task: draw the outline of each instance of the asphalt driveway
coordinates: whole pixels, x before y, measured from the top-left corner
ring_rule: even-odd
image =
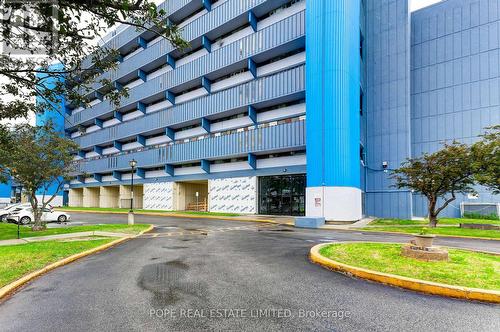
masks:
[[[285,331],[325,330],[354,331],[500,331],[500,306],[429,296],[355,279],[332,272],[310,263],[306,256],[313,243],[357,240],[406,241],[406,236],[330,231],[298,230],[289,227],[243,222],[137,216],[137,222],[153,223],[159,226],[154,233],[124,243],[102,253],[88,257],[53,271],[29,284],[0,305],[0,331],[34,330],[39,331],[195,331],[208,330]],[[438,239],[440,245],[467,247],[500,252],[500,242],[451,239]],[[126,216],[114,215],[73,214],[74,221],[98,223],[111,222],[126,222]]]

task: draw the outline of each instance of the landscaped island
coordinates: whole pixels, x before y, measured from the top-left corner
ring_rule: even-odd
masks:
[[[395,275],[451,285],[492,290],[500,290],[500,256],[489,254],[456,249],[448,249],[449,255],[449,261],[437,262],[427,262],[401,256],[401,244],[366,243],[344,243],[326,245],[320,249],[319,253],[323,256],[338,262],[352,266]]]
[[[488,230],[476,229],[460,228],[460,224],[483,224],[500,225],[500,220],[473,219],[461,218],[441,218],[436,228],[428,228],[429,234],[442,235],[476,237],[500,239],[500,230]],[[418,234],[422,232],[422,229],[428,227],[428,220],[412,220],[390,219],[377,219],[369,224],[364,230],[386,232],[395,232],[413,234]]]

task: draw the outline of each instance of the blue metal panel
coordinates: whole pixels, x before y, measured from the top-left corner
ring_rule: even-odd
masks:
[[[86,152],[81,150],[79,151],[78,152],[78,156],[82,158],[85,158],[86,154]]]
[[[114,141],[113,145],[115,149],[119,150],[117,151],[122,151],[122,146],[123,146],[121,142],[115,141]]]
[[[137,105],[137,110],[143,113],[146,113],[146,106],[147,108],[146,104],[142,103],[143,102],[138,102]]]
[[[123,89],[123,85],[120,83],[115,81],[113,84],[115,89],[119,91],[121,91]]]
[[[249,58],[247,61],[247,65],[248,69],[255,79],[256,77],[257,79],[257,67],[255,61],[253,59]]]
[[[64,113],[69,116],[73,115],[72,114],[72,111],[70,107],[69,109],[69,107],[65,105],[64,108]]]
[[[64,114],[66,111],[64,96],[58,96],[55,101],[48,101],[40,96],[36,96],[36,105],[44,108],[44,112],[38,113],[36,115],[36,126],[42,126],[51,122],[54,130],[62,136],[65,136],[65,118]],[[59,84],[64,82],[64,79],[59,77],[48,77],[48,74],[39,73],[36,75],[39,83],[38,89],[46,89],[50,90],[56,88]],[[48,188],[40,189],[36,194],[45,195],[52,195],[59,189],[57,184],[54,180]],[[60,64],[55,64],[48,67],[48,71],[59,72],[65,70],[64,66]]]
[[[146,144],[146,138],[142,135],[137,135],[136,137],[137,143],[138,143],[143,146],[147,145]]]
[[[441,2],[433,6],[412,13],[411,66],[411,104],[412,156],[417,157],[424,153],[432,153],[441,148],[444,141],[456,140],[469,144],[477,140],[487,127],[500,123],[499,95],[499,58],[500,48],[497,28],[500,24],[498,13],[498,1],[473,1],[458,0]],[[457,195],[457,199],[442,212],[442,217],[458,217],[460,203],[471,201],[466,195]],[[425,217],[427,213],[426,199],[414,193],[413,198],[413,216]],[[479,198],[471,200],[475,203],[484,202],[500,202],[500,197],[492,195],[483,188],[477,187]]]
[[[102,128],[103,126],[103,120],[96,118],[94,122],[94,123],[97,127]]]
[[[210,173],[210,162],[211,161],[202,159],[201,162],[201,169],[207,173]]]
[[[360,60],[359,56],[360,34],[360,1],[344,0],[335,1],[310,1],[307,5],[306,18],[307,34],[306,38],[307,78],[306,100],[307,126],[307,185],[311,187],[322,186],[337,186],[360,187],[359,153],[360,131],[360,98]]]
[[[122,177],[122,173],[117,171],[113,171],[112,175],[113,177],[114,178],[119,181],[121,181]]]
[[[249,166],[253,169],[256,169],[257,167],[257,159],[255,155],[251,153],[249,153],[248,156],[248,162]]]
[[[212,116],[222,112],[227,112],[251,105],[293,95],[303,95],[305,90],[305,67],[301,66],[259,79],[254,81],[180,104],[163,111],[150,113],[138,118],[110,127],[105,128],[74,139],[81,147],[90,147],[96,144],[105,144],[113,140],[129,138],[134,135],[149,131],[161,129],[174,125],[178,126],[185,122],[191,122],[206,117]]]
[[[147,76],[146,72],[142,71],[144,70],[139,69],[137,74],[140,79],[144,82],[148,81],[147,80]]]
[[[165,130],[165,135],[173,141],[175,140],[175,130],[173,128],[167,127]]]
[[[100,174],[93,174],[93,178],[98,182],[102,182],[102,175]]]
[[[118,57],[118,59],[117,59],[119,63],[123,63],[124,59],[123,55],[119,54]]]
[[[144,38],[140,37],[138,37],[137,40],[137,44],[144,49],[148,48],[147,47],[147,42]]]
[[[165,171],[168,175],[173,176],[174,176],[175,170],[174,165],[170,165],[168,164],[166,165],[165,166]]]
[[[250,106],[249,105],[247,109],[248,113],[248,117],[251,119],[253,123],[257,125],[258,121],[257,120],[257,112],[255,108],[256,107]]]
[[[212,7],[212,3],[211,0],[201,0],[202,2],[203,7],[208,11],[211,11]]]
[[[139,178],[145,178],[146,170],[143,168],[137,168],[137,169],[136,173]]]
[[[208,37],[204,36],[202,38],[202,44],[205,49],[210,53],[211,51],[211,46],[212,42],[210,41]]]
[[[253,12],[254,11],[249,11],[248,14],[248,20],[250,25],[254,31],[255,33],[257,30],[257,28],[258,20],[256,16]]]
[[[169,101],[174,105],[175,105],[175,95],[174,93],[170,91],[166,91],[165,94],[165,98]]]
[[[121,122],[123,121],[123,115],[122,113],[118,111],[114,111],[113,116],[114,114],[114,118]]]
[[[208,78],[204,77],[202,77],[202,84],[203,88],[205,88],[208,93],[211,93],[211,84],[212,84],[210,80]]]
[[[206,118],[202,118],[201,125],[202,128],[208,133],[210,133],[211,132],[210,127],[210,121]]]
[[[76,177],[77,181],[79,181],[81,183],[85,183],[85,177],[83,175],[79,175]]]
[[[11,192],[12,190],[11,185],[10,183],[4,184],[5,183],[0,183],[0,198],[10,198],[11,196]]]
[[[102,147],[98,146],[94,146],[94,152],[100,155],[102,155],[103,149]]]
[[[176,68],[176,61],[174,57],[172,55],[168,54],[167,53],[166,60],[167,64],[174,69]]]

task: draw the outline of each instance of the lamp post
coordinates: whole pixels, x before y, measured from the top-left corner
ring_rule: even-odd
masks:
[[[133,202],[134,200],[134,172],[137,165],[137,161],[134,159],[133,159],[129,161],[129,165],[131,168],[131,201],[130,210],[128,214],[128,224],[133,226],[134,222]]]

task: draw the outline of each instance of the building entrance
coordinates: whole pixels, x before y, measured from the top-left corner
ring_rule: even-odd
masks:
[[[259,214],[272,215],[280,215],[301,216],[305,216],[305,199],[306,177],[305,175],[288,175],[286,176],[277,176],[259,177]]]

